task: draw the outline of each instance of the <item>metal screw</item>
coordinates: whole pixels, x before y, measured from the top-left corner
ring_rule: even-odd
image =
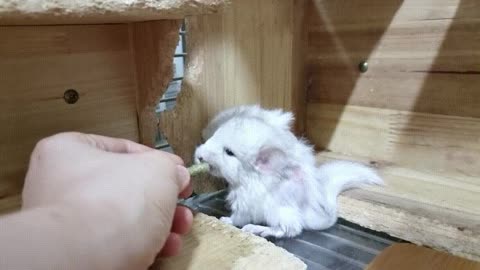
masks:
[[[77,102],[79,98],[79,94],[76,90],[72,89],[69,89],[64,92],[64,99],[67,104],[73,104]]]
[[[359,70],[361,73],[365,73],[368,69],[368,62],[366,61],[362,61],[358,66]]]

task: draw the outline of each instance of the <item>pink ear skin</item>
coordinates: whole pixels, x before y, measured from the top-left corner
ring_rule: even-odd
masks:
[[[273,147],[266,147],[261,149],[257,155],[255,162],[255,167],[261,172],[267,174],[273,175],[275,174],[285,179],[300,181],[303,177],[303,173],[300,166],[291,163],[291,161],[285,153],[281,150],[277,148]]]
[[[287,166],[286,161],[287,157],[283,151],[277,148],[273,147],[265,147],[261,148],[256,158],[255,165],[259,170],[268,173],[273,173],[278,171],[282,169],[282,167]]]

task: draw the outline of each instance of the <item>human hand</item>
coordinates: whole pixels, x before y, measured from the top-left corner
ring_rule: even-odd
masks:
[[[22,196],[24,209],[53,205],[68,205],[84,218],[85,223],[77,226],[84,228],[95,228],[93,235],[110,235],[114,241],[105,246],[113,256],[123,257],[130,263],[135,261],[135,266],[147,269],[161,249],[160,255],[168,256],[177,254],[181,244],[180,235],[189,232],[192,222],[192,213],[186,208],[176,206],[178,197],[188,197],[192,191],[188,172],[185,168],[182,160],[177,156],[125,140],[78,133],[63,133],[41,140],[32,153]]]

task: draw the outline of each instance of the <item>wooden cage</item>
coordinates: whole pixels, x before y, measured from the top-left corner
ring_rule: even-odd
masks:
[[[194,148],[200,141],[201,130],[215,113],[233,105],[257,103],[268,108],[278,107],[293,111],[296,115],[295,132],[307,138],[316,146],[319,161],[336,158],[365,161],[377,167],[387,182],[387,186],[348,191],[340,196],[340,216],[357,224],[413,242],[474,260],[480,260],[480,2],[476,0],[232,0],[194,0],[174,1],[110,0],[101,5],[92,0],[77,6],[62,5],[53,0],[40,1],[43,5],[28,6],[21,1],[0,1],[0,122],[0,210],[16,209],[20,202],[20,192],[29,154],[38,139],[60,131],[73,130],[126,138],[153,145],[157,123],[176,153],[190,163]],[[172,75],[172,59],[178,39],[178,29],[185,16],[187,31],[187,69],[176,108],[161,115],[158,122],[154,110]],[[194,184],[199,193],[215,190],[221,187],[205,179]],[[78,101],[71,105],[64,96],[67,89],[75,89],[79,95]]]

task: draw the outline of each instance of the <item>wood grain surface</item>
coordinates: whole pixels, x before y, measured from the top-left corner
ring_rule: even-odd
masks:
[[[386,249],[370,263],[366,270],[402,270],[406,269],[413,270],[476,270],[480,269],[480,263],[475,262],[456,257],[446,253],[435,251],[431,249],[410,244],[394,244]]]

